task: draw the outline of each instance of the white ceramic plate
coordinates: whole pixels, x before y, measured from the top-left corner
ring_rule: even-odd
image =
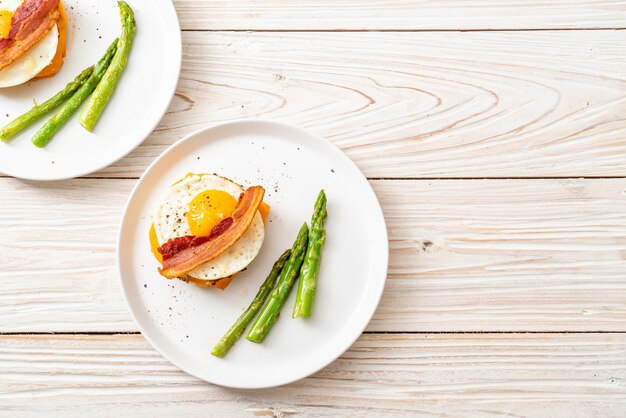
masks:
[[[37,149],[29,140],[47,119],[41,120],[28,130],[23,132],[8,144],[0,143],[0,172],[20,178],[35,180],[59,180],[88,174],[114,163],[138,146],[154,129],[164,114],[175,92],[181,65],[181,40],[180,29],[175,10],[170,0],[126,0],[134,10],[137,23],[137,34],[129,61],[116,92],[93,133],[85,131],[78,122],[79,111],[44,149]],[[41,103],[58,92],[85,68],[97,62],[111,42],[120,34],[121,28],[117,0],[64,0],[69,20],[68,51],[64,66],[55,77],[0,90],[0,127],[31,108],[34,100]]]
[[[388,245],[385,221],[377,199],[368,182],[353,162],[329,142],[298,128],[273,122],[241,121],[221,125],[194,133],[172,146],[153,163],[139,181],[129,199],[121,224],[118,246],[118,264],[122,288],[131,312],[143,335],[170,361],[187,372],[211,383],[238,388],[260,388],[278,386],[306,377],[327,365],[341,355],[360,335],[373,315],[383,291],[388,266]],[[224,292],[214,288],[202,288],[176,280],[168,281],[157,273],[158,263],[150,253],[149,234],[152,214],[168,187],[189,172],[221,174],[245,186],[261,185],[266,188],[265,200],[271,207],[264,244],[260,254],[244,273],[240,274]],[[216,358],[209,354],[213,346],[249,304],[280,254],[291,246],[302,223],[309,222],[316,196],[321,188],[326,190],[328,201],[327,242],[324,251],[313,315],[308,319],[291,319],[291,313],[295,299],[295,289],[283,310],[280,318],[263,344],[255,344],[242,337],[224,359]]]

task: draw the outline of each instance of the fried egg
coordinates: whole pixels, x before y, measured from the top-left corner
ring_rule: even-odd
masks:
[[[10,87],[20,85],[40,76],[47,77],[56,74],[62,65],[65,52],[65,34],[67,22],[63,6],[60,3],[61,18],[44,37],[31,48],[8,66],[0,70],[0,88]],[[7,37],[11,29],[11,21],[15,11],[25,0],[0,0],[0,39]]]
[[[159,244],[162,244],[173,238],[190,235],[197,236],[208,236],[212,229],[224,219],[230,217],[236,206],[239,196],[244,192],[244,188],[228,179],[214,174],[191,174],[170,187],[153,216],[154,226],[154,233]],[[215,280],[230,276],[244,269],[252,262],[259,252],[263,243],[265,233],[264,224],[261,214],[257,213],[251,225],[236,244],[215,259],[202,265],[188,273],[190,277],[203,280]]]

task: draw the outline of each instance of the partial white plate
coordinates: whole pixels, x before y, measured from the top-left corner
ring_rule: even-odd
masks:
[[[181,67],[181,34],[176,12],[170,0],[126,0],[134,10],[137,23],[137,34],[129,61],[116,92],[93,133],[85,131],[78,122],[79,110],[45,149],[37,149],[30,141],[33,135],[48,118],[43,119],[6,144],[0,142],[0,172],[11,176],[33,180],[59,180],[90,174],[115,162],[137,147],[155,128],[166,111],[175,91]],[[117,0],[94,0],[90,1],[64,0],[69,20],[68,51],[64,66],[55,77],[36,81],[12,88],[0,89],[0,127],[32,108],[34,101],[41,103],[61,90],[85,68],[97,62],[111,42],[120,35],[121,29]]]
[[[194,133],[172,146],[149,167],[132,192],[122,219],[118,244],[118,264],[122,289],[131,312],[142,333],[163,356],[188,373],[215,384],[239,388],[263,388],[283,385],[305,377],[323,368],[347,350],[363,331],[374,313],[383,291],[388,267],[388,241],[384,217],[376,197],[368,182],[353,162],[330,143],[299,128],[274,122],[256,121],[240,121],[217,126]],[[149,235],[152,213],[169,186],[189,172],[221,174],[245,186],[260,184],[267,189],[265,201],[271,206],[265,241],[260,254],[244,273],[240,274],[224,292],[213,288],[202,288],[176,280],[168,281],[157,273],[158,263],[150,252]],[[248,305],[279,255],[292,244],[302,223],[309,222],[316,196],[323,187],[328,195],[327,241],[324,250],[313,314],[310,319],[291,319],[295,296],[295,289],[283,310],[280,318],[263,344],[255,344],[242,337],[223,360],[209,354],[213,346]]]

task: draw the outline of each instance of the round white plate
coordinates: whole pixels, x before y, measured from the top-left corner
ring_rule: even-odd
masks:
[[[142,333],[162,355],[186,372],[212,383],[235,388],[263,388],[287,384],[316,372],[340,356],[360,335],[373,315],[383,291],[388,266],[388,243],[385,222],[379,203],[368,182],[353,162],[330,143],[299,128],[274,122],[258,121],[241,121],[224,124],[196,132],[172,146],[147,169],[130,196],[121,224],[118,245],[118,264],[122,288],[131,312]],[[266,190],[265,200],[271,207],[264,244],[259,255],[246,271],[237,276],[226,290],[199,287],[177,280],[169,281],[157,273],[158,263],[150,252],[149,237],[151,215],[169,186],[189,173],[219,173],[245,186],[262,185]],[[263,344],[255,344],[242,337],[222,360],[209,354],[213,346],[249,304],[280,254],[291,246],[303,221],[309,222],[315,200],[322,187],[328,195],[327,241],[324,248],[316,298],[312,318],[291,319],[296,289],[282,310],[282,315]]]
[[[6,144],[0,141],[0,172],[20,178],[34,180],[58,180],[89,174],[114,163],[138,146],[155,128],[167,109],[176,89],[181,63],[181,34],[176,12],[170,0],[126,0],[134,11],[137,24],[137,33],[129,61],[114,95],[93,133],[88,132],[77,122],[82,107],[44,149],[38,149],[31,142],[32,135],[46,122],[47,116]],[[97,62],[109,45],[121,32],[119,12],[116,0],[95,0],[89,1],[63,0],[69,17],[68,40],[68,51],[64,66],[55,77],[36,81],[11,88],[0,89],[0,127],[32,108],[34,100],[40,104],[61,90],[85,68]]]

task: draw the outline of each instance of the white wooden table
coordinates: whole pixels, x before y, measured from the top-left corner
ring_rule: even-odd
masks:
[[[55,183],[26,182],[0,177],[0,416],[54,416],[292,416],[626,416],[626,1],[538,0],[509,1],[441,0],[176,0],[184,41],[183,71],[176,96],[164,120],[150,138],[130,156],[91,177]],[[389,277],[381,305],[363,336],[340,360],[310,378],[285,387],[259,391],[228,390],[203,383],[174,368],[146,343],[131,320],[118,288],[114,257],[117,226],[127,195],[146,166],[168,146],[186,134],[208,124],[251,117],[291,122],[324,136],[342,148],[369,177],[383,205],[389,229],[391,252]]]

